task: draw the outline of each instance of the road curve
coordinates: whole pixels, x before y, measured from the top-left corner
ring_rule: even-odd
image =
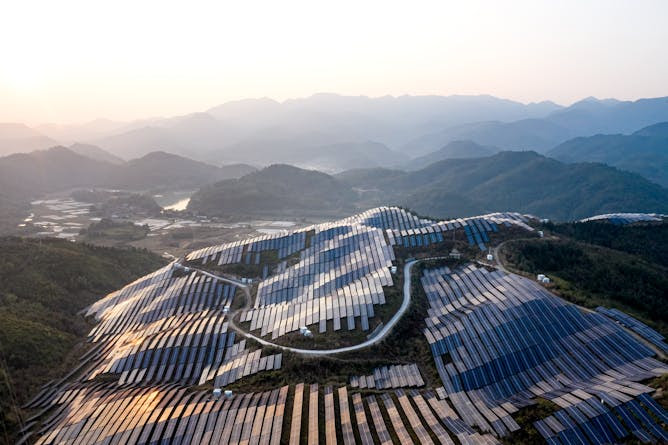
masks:
[[[410,275],[413,265],[420,261],[435,259],[441,258],[439,257],[408,261],[404,267],[404,272],[403,300],[399,309],[377,334],[370,339],[355,345],[333,349],[320,349],[316,350],[295,348],[277,344],[263,339],[252,334],[244,330],[234,322],[233,317],[239,310],[233,312],[229,313],[229,326],[237,331],[243,336],[251,339],[265,346],[273,347],[303,355],[310,356],[320,356],[338,354],[357,350],[369,347],[383,340],[391,331],[407,310],[410,305],[411,299],[411,282]],[[236,284],[243,289],[247,297],[246,307],[241,309],[242,310],[250,306],[250,294],[248,286],[237,281],[222,277],[217,276],[201,270],[197,269],[208,276]]]
[[[413,260],[406,263],[404,267],[403,301],[399,309],[377,334],[370,339],[355,345],[333,349],[321,349],[317,350],[294,348],[272,343],[248,333],[244,332],[245,336],[254,340],[264,345],[275,347],[302,355],[313,356],[320,356],[344,353],[366,348],[375,344],[381,341],[386,337],[401,318],[409,307],[411,300],[411,284],[410,273],[412,266],[419,260]]]

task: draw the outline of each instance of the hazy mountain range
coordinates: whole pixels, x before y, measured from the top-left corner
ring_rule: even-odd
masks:
[[[163,152],[154,152],[128,162],[114,163],[85,156],[65,147],[59,146],[46,150],[15,154],[0,158],[0,189],[8,196],[19,198],[29,198],[44,193],[79,187],[105,187],[138,190],[161,188],[174,190],[193,189],[209,183],[224,179],[242,176],[256,170],[251,166],[240,164],[218,167],[176,155]],[[91,149],[92,154],[101,155],[99,150]]]
[[[310,97],[279,102],[269,99],[252,99],[229,102],[202,112],[168,118],[155,118],[125,123],[99,119],[82,125],[43,125],[33,128],[18,124],[0,124],[0,154],[44,149],[58,144],[67,145],[78,143],[93,145],[125,160],[137,158],[154,151],[165,151],[217,165],[241,162],[261,166],[277,163],[285,163],[332,172],[342,171],[352,167],[386,167],[439,150],[453,141],[468,140],[482,146],[492,146],[504,150],[532,150],[543,153],[572,138],[607,133],[612,134],[629,133],[643,127],[668,120],[668,98],[641,99],[634,102],[588,98],[566,107],[549,102],[526,104],[488,96],[408,96],[375,98],[318,94]]]

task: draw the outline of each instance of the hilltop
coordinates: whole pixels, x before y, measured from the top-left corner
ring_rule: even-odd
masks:
[[[212,216],[251,215],[292,215],[296,212],[301,215],[334,215],[354,209],[354,203],[357,197],[356,193],[348,186],[331,176],[321,172],[302,169],[287,165],[273,165],[240,178],[222,181],[202,188],[191,197],[188,207],[190,211]]]

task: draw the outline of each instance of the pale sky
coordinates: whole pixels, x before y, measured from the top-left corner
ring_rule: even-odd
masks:
[[[523,102],[551,100],[565,105],[587,96],[632,99],[668,95],[668,0],[446,1],[331,1],[192,1],[0,0],[0,122],[57,123],[82,122],[102,117],[119,120],[183,114],[203,110],[232,99],[267,96],[279,100],[325,92],[353,95],[490,94]]]

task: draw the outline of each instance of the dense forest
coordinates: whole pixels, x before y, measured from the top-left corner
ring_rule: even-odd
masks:
[[[502,255],[512,267],[531,274],[544,273],[553,279],[554,290],[567,299],[583,306],[593,308],[600,305],[619,308],[646,322],[668,337],[668,299],[665,292],[668,287],[668,270],[664,253],[668,250],[668,225],[662,224],[619,226],[600,222],[548,225],[550,234],[557,235],[548,239],[518,240],[508,242],[502,249]]]
[[[577,240],[640,256],[651,262],[655,262],[668,267],[668,224],[664,223],[638,224],[623,226],[596,221],[578,222],[558,224],[550,223],[545,225],[546,229]]]
[[[9,433],[15,429],[20,414],[15,407],[25,402],[41,385],[67,370],[68,356],[80,352],[73,350],[90,329],[89,324],[77,313],[102,296],[159,267],[165,260],[145,250],[98,247],[56,239],[32,239],[5,237],[0,240],[0,357],[0,433],[9,444]]]

